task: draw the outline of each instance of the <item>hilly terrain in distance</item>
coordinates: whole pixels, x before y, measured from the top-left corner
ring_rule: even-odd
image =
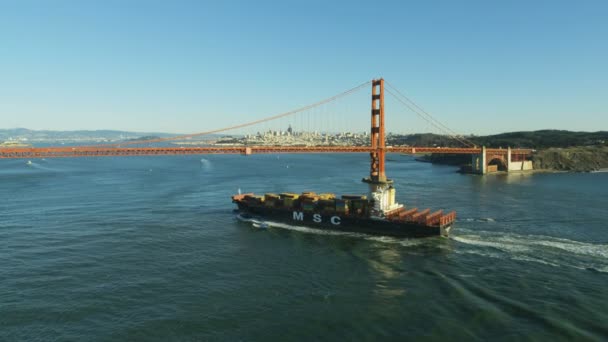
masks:
[[[562,130],[539,130],[535,131],[512,132],[482,136],[464,136],[464,138],[479,146],[494,148],[503,147],[542,149],[551,148],[561,148],[579,146],[608,146],[608,131],[586,132],[577,132]],[[49,143],[58,142],[99,141],[118,141],[157,137],[163,138],[178,135],[169,133],[153,132],[137,132],[114,130],[87,130],[65,131],[43,130],[32,130],[24,128],[15,128],[13,129],[0,129],[0,141],[11,140],[23,140],[31,143],[40,142]],[[407,134],[387,134],[387,145],[430,146],[453,147],[462,147],[461,143],[448,136],[431,133]],[[215,134],[208,136],[215,138],[223,134]]]
[[[588,132],[577,132],[562,130],[540,130],[534,131],[511,132],[484,136],[465,136],[464,138],[478,146],[485,146],[491,148],[529,148],[537,150],[532,157],[535,169],[567,171],[596,171],[608,168],[608,131]],[[92,143],[115,142],[134,140],[145,140],[175,136],[176,134],[149,132],[136,132],[113,130],[85,130],[69,131],[33,130],[22,128],[0,129],[0,141],[15,140],[35,145],[46,145],[63,144],[76,145]],[[387,145],[427,146],[448,147],[463,147],[461,143],[448,136],[428,133],[406,135],[394,134],[387,134]],[[417,160],[441,164],[465,165],[470,163],[470,156],[455,154],[437,154],[421,156]],[[200,140],[214,139],[223,135],[219,134],[214,134],[195,139]]]
[[[478,146],[484,146],[492,148],[506,147],[521,148],[543,149],[553,147],[561,148],[577,146],[608,146],[608,131],[586,132],[578,132],[563,130],[539,130],[537,131],[525,131],[502,133],[493,135],[479,136],[464,136],[464,138]],[[387,144],[392,145],[427,146],[458,147],[462,147],[461,143],[447,136],[430,133],[420,133],[422,134],[400,135],[390,135],[387,139]]]
[[[513,132],[484,136],[467,136],[466,139],[478,146],[485,146],[491,148],[530,148],[536,150],[531,158],[535,170],[586,172],[604,170],[608,169],[608,131],[588,132],[577,132],[561,130],[540,130],[525,132]],[[460,143],[446,136],[431,134],[415,134],[406,136],[392,136],[388,143],[395,145],[455,147],[462,147]],[[470,155],[456,154],[431,154],[419,157],[417,160],[440,164],[457,165],[466,165],[471,163]]]
[[[174,134],[151,132],[134,132],[114,130],[86,130],[66,131],[44,130],[32,130],[24,128],[15,128],[13,129],[0,129],[0,142],[8,140],[17,140],[26,141],[30,143],[34,143],[39,142],[44,143],[81,142],[99,142],[122,141],[126,140],[139,139],[143,137],[164,137],[173,136]]]

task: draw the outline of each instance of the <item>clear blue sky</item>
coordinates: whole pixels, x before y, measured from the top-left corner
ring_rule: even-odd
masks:
[[[201,131],[275,114],[327,97],[373,78],[383,76],[457,132],[481,134],[548,128],[579,130],[608,130],[608,1],[265,1],[55,1],[0,0],[0,128],[63,129],[112,129],[185,133]]]

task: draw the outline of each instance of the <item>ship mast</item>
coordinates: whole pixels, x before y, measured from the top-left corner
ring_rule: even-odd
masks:
[[[384,110],[384,80],[382,78],[373,80],[372,81],[371,126],[371,147],[372,151],[370,154],[371,160],[370,173],[370,177],[362,180],[369,184],[370,199],[374,201],[373,211],[373,216],[383,217],[386,212],[402,206],[395,202],[395,190],[392,186],[393,181],[386,178],[385,170],[385,133]]]

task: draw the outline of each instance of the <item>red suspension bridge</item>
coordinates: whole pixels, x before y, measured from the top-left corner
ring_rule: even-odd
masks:
[[[526,149],[488,149],[477,146],[464,137],[456,133],[433,117],[396,89],[389,84],[390,89],[385,89],[385,80],[379,79],[366,82],[356,87],[321,101],[284,113],[254,121],[199,133],[156,139],[126,141],[114,144],[88,146],[34,147],[8,147],[0,148],[0,158],[22,158],[26,159],[39,158],[121,156],[183,155],[204,154],[240,154],[247,155],[264,153],[268,154],[283,153],[370,153],[372,159],[371,168],[372,178],[385,179],[385,153],[418,154],[467,154],[472,155],[473,172],[484,173],[494,170],[490,164],[498,160],[506,171],[526,168],[532,164],[526,160],[533,150]],[[184,140],[242,129],[282,119],[332,103],[372,84],[371,130],[369,136],[370,144],[365,146],[288,146],[276,145],[206,146],[202,147],[182,146],[161,146],[151,147],[150,145],[159,143]],[[389,94],[398,102],[415,113],[443,134],[463,147],[431,147],[387,146],[385,128],[385,93]]]

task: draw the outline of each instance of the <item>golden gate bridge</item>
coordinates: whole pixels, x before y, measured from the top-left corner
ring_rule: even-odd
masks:
[[[398,90],[383,79],[374,79],[336,95],[291,111],[253,121],[198,133],[143,140],[134,140],[111,144],[88,146],[17,147],[0,148],[0,158],[23,158],[27,159],[38,158],[123,156],[190,155],[213,154],[240,154],[244,155],[257,154],[298,153],[370,153],[372,161],[371,166],[371,174],[381,178],[385,177],[385,155],[389,153],[412,154],[468,154],[473,156],[473,172],[486,173],[490,164],[498,160],[509,171],[513,162],[518,162],[522,165],[533,151],[529,149],[488,149],[478,146],[440,122]],[[265,145],[205,146],[149,146],[154,144],[187,140],[198,137],[240,130],[249,127],[256,127],[288,118],[292,118],[297,114],[309,112],[308,122],[310,126],[310,111],[325,105],[331,104],[370,85],[372,89],[371,104],[371,129],[369,135],[369,145],[361,146],[337,146]],[[393,97],[397,102],[415,113],[444,135],[462,147],[434,147],[390,146],[386,146],[385,93]],[[312,121],[323,121],[326,115],[321,114]],[[352,121],[352,119],[343,119],[342,123]]]

